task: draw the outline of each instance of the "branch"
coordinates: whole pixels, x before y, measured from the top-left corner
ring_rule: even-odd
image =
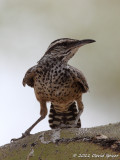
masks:
[[[41,132],[33,135],[31,135],[25,138],[0,147],[0,160],[53,160],[57,160],[80,159],[78,160],[85,159],[94,160],[95,158],[103,160],[109,158],[109,160],[111,160],[115,158],[115,160],[120,160],[120,123],[115,123],[117,124],[111,124],[103,126],[96,127],[90,128],[80,128],[58,129]]]

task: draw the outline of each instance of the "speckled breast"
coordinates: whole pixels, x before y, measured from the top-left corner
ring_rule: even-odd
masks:
[[[58,69],[58,66],[57,68],[53,68],[50,70],[46,70],[46,72],[41,72],[38,74],[36,76],[34,80],[34,88],[37,99],[42,99],[40,98],[47,100],[45,101],[50,101],[54,103],[69,103],[73,101],[79,97],[81,92],[81,88],[79,83],[73,81],[72,77],[71,76],[66,70],[67,69],[63,68]]]

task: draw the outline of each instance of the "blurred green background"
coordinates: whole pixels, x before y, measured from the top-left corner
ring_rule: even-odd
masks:
[[[84,46],[80,48],[78,53],[69,61],[69,63],[83,72],[87,79],[91,91],[83,95],[83,101],[85,108],[81,117],[82,121],[82,127],[91,127],[120,121],[120,46],[120,1],[118,0],[63,0],[59,1],[55,0],[0,0],[0,145],[2,145],[9,142],[11,138],[18,137],[39,117],[39,111],[40,109],[39,104],[36,100],[33,89],[29,87],[24,88],[22,85],[22,80],[26,71],[32,66],[42,57],[50,43],[56,39],[63,38],[86,39],[90,38],[96,40],[96,43]],[[32,132],[33,133],[40,131],[49,129],[48,118],[44,119]],[[48,108],[49,110],[49,103]]]

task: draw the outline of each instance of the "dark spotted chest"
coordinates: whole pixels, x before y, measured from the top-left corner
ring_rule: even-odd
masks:
[[[79,89],[78,85],[74,84],[72,76],[70,74],[69,69],[68,71],[67,67],[55,66],[52,68],[45,68],[41,70],[43,71],[37,71],[36,78],[35,76],[34,83],[34,88],[37,93],[38,94],[43,97],[45,98],[56,97],[68,97],[71,93],[71,97],[73,93],[77,94],[79,91]]]

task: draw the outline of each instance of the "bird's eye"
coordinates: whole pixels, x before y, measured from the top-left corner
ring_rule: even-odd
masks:
[[[65,42],[62,43],[63,46],[67,46],[67,43]]]

